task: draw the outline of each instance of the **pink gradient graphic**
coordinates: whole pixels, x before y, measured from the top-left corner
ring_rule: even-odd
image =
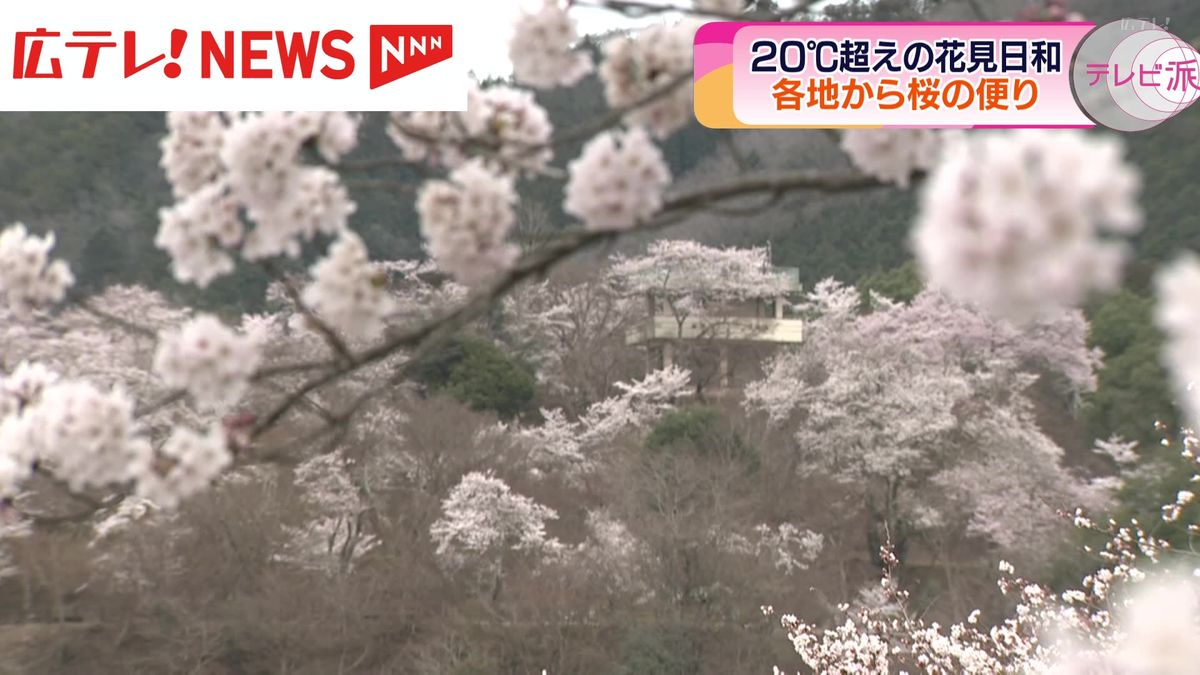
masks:
[[[699,43],[694,46],[694,63],[695,79],[698,80],[714,70],[731,63],[733,50],[733,45],[729,43]]]

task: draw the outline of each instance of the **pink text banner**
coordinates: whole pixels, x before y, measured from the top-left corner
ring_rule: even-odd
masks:
[[[1082,113],[1071,92],[1071,60],[1081,40],[1095,26],[1090,23],[994,23],[749,23],[721,22],[704,25],[695,37],[695,107],[698,120],[713,128],[980,127],[1090,127],[1093,123]]]

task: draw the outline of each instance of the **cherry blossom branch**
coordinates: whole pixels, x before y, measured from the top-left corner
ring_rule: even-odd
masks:
[[[97,307],[86,298],[81,297],[75,300],[73,304],[85,312],[94,316],[99,319],[113,324],[128,332],[156,340],[159,338],[156,331],[128,320],[111,314]]]
[[[120,492],[114,493],[101,500],[82,499],[80,494],[72,492],[66,492],[68,497],[85,504],[84,508],[69,513],[57,514],[46,514],[27,511],[15,505],[10,506],[19,517],[29,521],[35,526],[51,528],[58,526],[83,523],[91,519],[98,512],[118,505],[128,496]]]
[[[762,213],[774,207],[779,204],[783,197],[783,193],[776,192],[768,195],[767,199],[760,204],[744,207],[715,207],[710,210],[714,214],[732,217],[745,217]]]
[[[143,406],[139,406],[135,411],[134,418],[142,418],[151,415],[184,399],[188,394],[182,390],[176,390],[168,393],[156,400]]]
[[[51,527],[84,522],[91,518],[95,513],[118,504],[127,496],[122,492],[117,492],[100,499],[72,489],[69,485],[44,467],[39,465],[34,470],[34,474],[40,477],[74,502],[81,504],[83,508],[67,513],[59,514],[46,514],[24,510],[13,500],[6,500],[6,505],[22,518],[27,520],[36,526]]]
[[[412,169],[418,173],[421,178],[430,178],[433,174],[425,163],[407,160],[401,156],[389,155],[386,156],[351,159],[344,159],[337,165],[337,169],[344,172],[369,171],[388,168],[403,167]]]
[[[886,186],[878,178],[858,173],[831,173],[812,171],[799,171],[787,173],[773,173],[762,175],[748,175],[730,182],[710,187],[698,188],[676,198],[667,200],[663,211],[688,209],[693,210],[703,208],[720,201],[757,193],[778,193],[799,190],[809,190],[833,194],[871,189]]]
[[[415,348],[408,363],[418,361],[468,323],[484,313],[494,302],[525,280],[543,275],[560,262],[590,247],[619,239],[625,233],[610,231],[580,230],[565,233],[556,240],[521,257],[511,269],[459,307],[422,325],[393,334],[383,342],[356,355],[348,361],[307,381],[280,402],[257,422],[250,436],[255,439],[278,422],[310,393],[368,366],[392,356],[404,349]],[[663,209],[655,219],[628,232],[641,234],[675,224],[693,212],[724,200],[761,193],[773,194],[796,190],[812,190],[835,193],[877,188],[883,185],[876,178],[854,173],[834,174],[807,171],[801,172],[747,176],[727,184],[692,190],[666,200]]]
[[[523,143],[513,140],[501,141],[473,136],[465,136],[460,142],[450,142],[441,137],[409,128],[401,124],[393,124],[394,128],[405,136],[422,143],[435,144],[451,143],[465,150],[476,151],[505,166],[512,168],[513,159],[501,156],[500,151],[506,147],[515,147],[519,150],[518,159],[552,148],[589,139],[597,134],[619,125],[629,113],[639,110],[673,94],[677,89],[690,83],[693,75],[689,72],[680,74],[666,83],[627,105],[610,108],[590,121],[557,133],[544,143]],[[398,156],[346,161],[338,168],[353,170],[366,170],[391,166],[425,166]],[[536,173],[555,179],[566,178],[560,170],[544,169]]]
[[[608,109],[605,113],[588,122],[555,134],[547,145],[554,147],[589,139],[598,133],[609,129],[621,123],[627,114],[656,102],[671,95],[681,86],[692,81],[693,73],[682,73],[659,88],[626,105]],[[526,150],[530,152],[543,148],[537,145]]]
[[[249,377],[249,381],[253,383],[262,383],[277,377],[331,368],[338,364],[334,361],[304,361],[306,362],[281,364],[261,368]],[[183,400],[187,397],[187,392],[183,390],[172,390],[152,402],[138,407],[134,414],[137,419],[146,417]]]
[[[334,329],[312,311],[303,300],[291,280],[279,272],[278,268],[268,261],[263,261],[262,266],[269,276],[280,282],[288,298],[304,318],[306,322],[318,332],[339,358],[349,361],[353,361],[353,356],[350,350]]]
[[[255,374],[250,377],[250,382],[257,382],[283,375],[291,375],[316,370],[320,370],[336,366],[336,362],[330,361],[305,361],[303,362],[282,364],[260,368]]]
[[[336,414],[324,406],[313,400],[311,396],[305,396],[300,398],[298,402],[313,410],[317,415],[330,424],[334,424],[342,422],[345,417]],[[266,382],[265,386],[279,393],[286,393],[283,387],[271,382]]]

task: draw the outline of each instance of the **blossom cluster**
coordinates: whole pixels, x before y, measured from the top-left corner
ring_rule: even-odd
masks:
[[[424,162],[436,167],[457,168],[475,156],[492,170],[503,173],[539,173],[554,155],[549,145],[553,129],[545,109],[536,102],[531,92],[505,86],[480,87],[473,85],[468,92],[468,103],[466,112],[394,112],[389,117],[388,134],[406,160],[412,162]]]
[[[384,273],[369,260],[366,246],[356,234],[346,231],[330,246],[328,254],[311,268],[313,280],[303,291],[302,298],[304,303],[321,317],[350,336],[366,339],[376,337],[383,329],[385,317],[390,313],[393,303],[387,292]]]
[[[579,39],[576,25],[559,0],[546,0],[536,12],[524,12],[516,21],[509,51],[515,79],[522,84],[538,88],[548,88],[573,85],[593,70],[593,64],[587,54],[572,48]]]
[[[447,180],[429,181],[423,185],[417,199],[417,208],[421,221],[421,231],[428,244],[429,252],[438,266],[464,284],[473,285],[487,280],[509,267],[518,254],[517,247],[506,242],[515,222],[513,207],[516,197],[512,178],[491,172],[477,159],[454,169]]]
[[[22,469],[18,479],[27,478],[35,463],[48,467],[75,491],[141,478],[149,468],[152,456],[151,444],[138,434],[131,399],[121,390],[104,391],[86,382],[65,380],[45,385],[36,401],[27,403],[18,414],[7,416],[0,424],[0,453]]]
[[[1156,320],[1166,337],[1164,355],[1180,401],[1191,423],[1200,422],[1200,260],[1191,254],[1173,263],[1157,276],[1157,299]]]
[[[625,118],[629,124],[645,128],[656,137],[663,138],[686,125],[693,118],[692,87],[679,86],[692,73],[692,41],[698,24],[690,19],[672,25],[656,24],[645,28],[630,36],[615,38],[606,45],[600,74],[604,83],[606,100],[613,109],[626,109]]]
[[[225,430],[216,424],[203,433],[182,427],[175,428],[159,450],[154,469],[141,475],[137,487],[139,495],[164,508],[174,508],[180,501],[206,489],[213,480],[232,464],[233,458],[228,448]]]
[[[893,183],[902,188],[907,188],[913,173],[931,170],[937,164],[943,144],[943,132],[927,129],[853,129],[842,132],[841,147],[854,164],[865,173],[886,182]]]
[[[45,389],[59,380],[59,375],[42,364],[35,362],[21,361],[10,374],[0,376],[0,418],[21,413],[25,407],[36,403]]]
[[[346,113],[251,113],[229,116],[212,113],[169,113],[167,137],[162,141],[162,164],[175,192],[177,203],[161,211],[156,245],[170,254],[176,279],[203,287],[234,268],[231,250],[239,247],[243,259],[257,260],[285,254],[294,257],[299,255],[301,244],[319,234],[334,235],[344,229],[355,207],[337,173],[326,167],[302,163],[302,150],[310,144],[325,161],[335,163],[355,146],[358,120]],[[242,219],[242,212],[255,226],[248,230]]]
[[[1078,306],[1089,292],[1112,289],[1119,281],[1127,246],[1113,237],[1135,233],[1142,223],[1136,199],[1140,183],[1137,171],[1123,161],[1120,142],[1071,131],[1022,130],[1014,132],[970,135],[962,142],[950,145],[922,194],[920,214],[913,233],[914,248],[930,283],[957,298],[974,302],[998,314],[1016,320],[1028,320],[1065,307]]]
[[[253,337],[238,335],[213,315],[201,315],[162,337],[155,355],[153,368],[169,386],[187,391],[201,408],[217,411],[224,411],[236,404],[245,391],[260,359],[259,346]]]
[[[23,363],[0,381],[0,497],[13,497],[35,470],[48,472],[74,492],[117,485],[134,484],[138,493],[169,509],[207,486],[232,461],[223,428],[216,426],[204,436],[180,427],[174,430],[161,448],[155,449],[136,418],[132,398],[120,388],[102,389],[84,380],[64,379],[39,364]]]
[[[23,224],[17,223],[0,232],[0,296],[8,306],[19,312],[26,312],[32,309],[62,300],[67,290],[75,281],[65,261],[50,260],[49,253],[56,243],[53,233],[40,237],[30,234]]]
[[[595,137],[584,147],[582,155],[569,164],[570,179],[565,192],[564,210],[582,220],[587,228],[593,230],[627,230],[643,223],[662,208],[664,192],[672,177],[661,152],[644,131],[636,128],[624,133],[608,132]]]
[[[222,168],[219,155],[226,129],[226,123],[221,114],[216,112],[175,112],[166,114],[169,133],[160,143],[162,155],[160,162],[176,198],[182,198],[196,192],[217,179],[222,172]]]
[[[536,553],[555,546],[556,542],[545,533],[546,522],[558,518],[554,510],[538,503],[528,497],[513,492],[507,483],[489,473],[472,472],[465,475],[442,502],[442,516],[431,525],[430,532],[436,545],[436,555],[452,568],[460,567],[481,556],[498,555],[507,550]]]

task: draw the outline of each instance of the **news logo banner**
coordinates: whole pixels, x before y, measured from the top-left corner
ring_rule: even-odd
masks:
[[[1075,102],[1071,86],[1071,58],[1080,42],[1094,26],[1089,23],[707,23],[695,37],[695,108],[699,121],[714,128],[976,127],[1091,127],[1092,123]]]
[[[117,4],[71,1],[48,3],[5,3],[0,9],[0,111],[258,110],[465,111],[469,80],[459,41],[471,39],[470,28],[443,3],[383,3],[354,0],[333,3],[304,0],[284,4],[209,0],[193,3],[156,3],[134,0]]]

